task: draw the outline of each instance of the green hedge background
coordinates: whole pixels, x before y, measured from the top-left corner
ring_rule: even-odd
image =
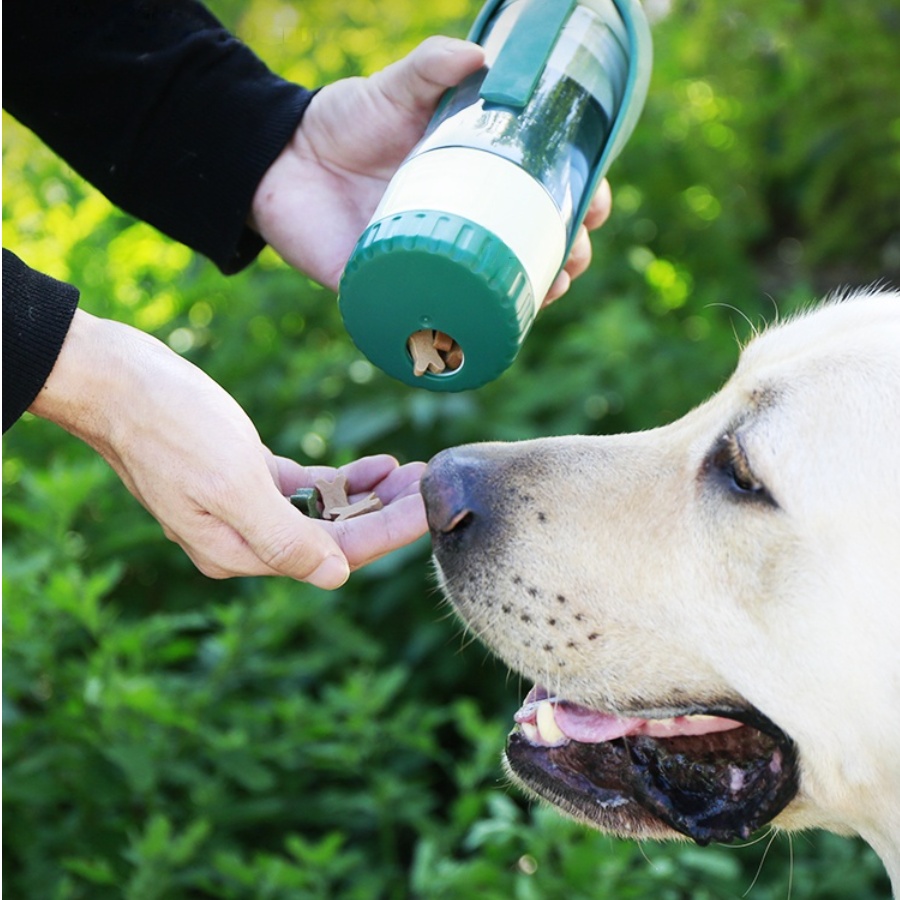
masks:
[[[486,900],[577,898],[887,898],[889,888],[880,863],[862,843],[826,835],[761,835],[741,848],[631,843],[587,832],[505,786],[497,758],[524,686],[478,645],[468,643],[435,589],[427,539],[362,571],[333,595],[283,580],[210,581],[201,577],[93,453],[51,425],[28,416],[5,437],[3,454],[4,868],[7,896],[39,900],[227,898],[482,898]],[[491,386],[455,397],[411,391],[375,371],[355,350],[342,328],[333,295],[288,269],[268,250],[247,272],[226,280],[207,262],[115,209],[9,118],[4,118],[4,243],[36,267],[81,286],[85,309],[148,329],[204,368],[242,403],[273,450],[305,461],[338,463],[383,450],[412,461],[464,441],[585,432],[609,433],[663,424],[699,402],[725,379],[753,326],[795,310],[826,291],[900,276],[900,7],[895,0],[791,0],[654,3],[655,71],[646,110],[634,137],[611,172],[615,203],[612,219],[594,238],[595,262],[563,301],[541,315],[515,367]],[[437,31],[464,36],[478,0],[304,0],[214,0],[212,9],[280,73],[310,86],[379,69]]]

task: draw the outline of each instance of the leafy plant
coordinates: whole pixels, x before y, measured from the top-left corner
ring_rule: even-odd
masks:
[[[743,849],[615,842],[532,805],[503,783],[498,757],[513,712],[525,688],[459,631],[430,578],[425,541],[361,571],[334,595],[279,580],[212,581],[202,578],[89,449],[28,415],[4,438],[4,863],[9,896],[52,898],[469,898],[809,898],[888,897],[882,865],[862,844],[821,834],[788,838],[764,834]],[[726,377],[751,326],[809,303],[816,292],[900,273],[899,114],[892,77],[900,68],[900,25],[894,3],[734,2],[723,5],[683,2],[654,22],[655,70],[645,115],[611,174],[616,211],[594,240],[594,263],[561,303],[542,313],[512,370],[480,391],[456,396],[413,391],[393,382],[360,357],[344,333],[334,298],[265,252],[250,270],[226,280],[208,263],[116,210],[10,119],[4,120],[4,243],[33,265],[81,286],[85,309],[148,329],[202,367],[238,398],[274,451],[308,462],[344,462],[373,451],[422,460],[448,445],[474,440],[630,430],[662,424],[700,401]],[[279,72],[310,85],[379,69],[435,31],[464,35],[478,8],[475,0],[416,2],[217,0],[212,7]]]

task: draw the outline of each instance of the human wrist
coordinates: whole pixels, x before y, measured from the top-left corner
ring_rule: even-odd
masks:
[[[109,440],[118,420],[115,410],[119,405],[117,398],[132,393],[133,374],[140,366],[141,353],[136,345],[153,339],[125,325],[97,317],[78,308],[75,313],[53,369],[29,408],[34,415],[51,421],[95,447]]]

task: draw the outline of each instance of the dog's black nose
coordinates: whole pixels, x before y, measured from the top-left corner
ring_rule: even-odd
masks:
[[[469,507],[468,467],[461,465],[456,450],[445,450],[433,458],[429,463],[421,484],[422,493],[425,503],[429,528],[434,533],[446,534],[452,531],[472,513]]]
[[[425,503],[428,523],[433,535],[443,535],[469,525],[483,513],[483,462],[476,456],[458,449],[444,450],[434,457],[429,463],[421,483],[422,492]]]

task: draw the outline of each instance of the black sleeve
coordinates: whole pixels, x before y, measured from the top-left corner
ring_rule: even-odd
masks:
[[[4,433],[31,404],[46,381],[55,363],[78,302],[79,292],[73,287],[30,269],[14,254],[3,248],[2,263],[3,314],[2,319],[3,380],[2,425]]]
[[[264,172],[289,140],[313,94],[274,75],[243,43],[230,34],[202,5],[192,0],[18,0],[3,7],[3,105],[118,206],[213,260],[226,274],[240,270],[258,254],[264,242],[245,225],[253,195]]]

